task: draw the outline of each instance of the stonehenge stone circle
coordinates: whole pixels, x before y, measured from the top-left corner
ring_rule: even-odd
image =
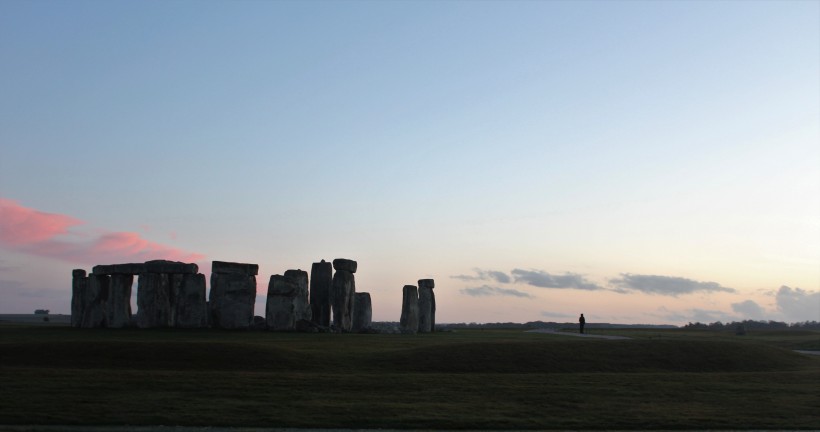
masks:
[[[370,294],[365,292],[360,293],[355,293],[355,300],[353,320],[352,330],[358,332],[370,328],[372,321],[372,304]]]
[[[209,297],[209,309],[212,326],[225,329],[248,329],[251,325],[254,316],[253,312],[256,294],[256,276],[258,272],[258,265],[252,264],[212,261],[211,286]]]
[[[312,312],[312,321],[319,326],[330,327],[331,307],[331,296],[333,273],[333,267],[331,263],[323,260],[321,262],[312,264],[310,278],[310,305]]]
[[[310,274],[301,270],[288,270],[282,275],[272,275],[268,287],[265,317],[254,317],[254,305],[256,301],[256,278],[260,266],[255,264],[213,261],[209,293],[204,275],[200,273],[197,264],[158,260],[136,263],[96,265],[89,274],[83,269],[72,270],[71,326],[79,328],[121,328],[135,325],[141,328],[169,327],[186,328],[259,329],[320,332],[333,331],[381,332],[372,324],[372,300],[369,293],[356,293],[354,273],[357,269],[357,261],[336,258],[332,263],[323,260],[312,265]],[[400,329],[402,333],[431,332],[435,330],[435,310],[434,279],[420,279],[417,286],[404,285]],[[137,275],[137,313],[133,316],[131,308],[131,293]]]
[[[310,321],[312,317],[312,311],[309,302],[309,294],[308,273],[300,269],[296,270],[287,270],[284,274],[285,277],[293,278],[297,283],[297,290],[296,295],[294,298],[294,317],[295,321],[305,320]]]
[[[400,329],[402,333],[413,334],[418,333],[419,324],[418,301],[418,290],[416,286],[410,285],[405,285],[403,288],[403,296],[402,309],[400,321]]]
[[[333,291],[332,297],[333,307],[333,323],[335,327],[341,331],[348,332],[352,330],[352,321],[355,305],[355,280],[354,273],[358,267],[355,261],[344,259],[334,259],[333,266],[336,271],[332,279]]]
[[[433,290],[434,286],[434,279],[422,279],[418,281],[418,293],[419,297],[418,304],[418,319],[419,323],[418,332],[423,333],[431,332],[435,331],[435,298]]]
[[[299,294],[299,281],[295,278],[289,276],[277,275],[272,275],[269,282],[267,294],[266,309],[266,325],[268,329],[275,330],[294,330],[296,321],[296,298]]]

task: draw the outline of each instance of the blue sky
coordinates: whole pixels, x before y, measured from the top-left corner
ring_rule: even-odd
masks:
[[[6,199],[5,221],[35,212],[71,217],[81,222],[43,237],[22,238],[21,224],[7,223],[0,247],[0,294],[5,313],[44,307],[66,312],[70,269],[120,259],[181,251],[210,259],[260,263],[260,296],[270,275],[338,256],[359,260],[358,290],[372,292],[375,320],[398,320],[402,286],[427,277],[436,278],[441,321],[526,321],[584,313],[593,322],[676,322],[749,318],[750,311],[769,319],[820,319],[820,35],[819,2],[454,2],[48,2],[0,2],[0,198]],[[100,237],[145,241],[107,257],[91,246]],[[71,256],[54,253],[45,240],[76,246]]]

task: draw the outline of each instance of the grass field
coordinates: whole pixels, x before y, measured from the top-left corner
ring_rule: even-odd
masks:
[[[0,325],[0,424],[251,426],[267,427],[459,429],[820,429],[820,359],[795,353],[791,350],[820,348],[820,332],[751,333],[741,337],[723,333],[672,330],[624,330],[595,332],[631,336],[632,340],[598,340],[499,330],[476,330],[420,335],[291,334],[258,332],[101,330]]]

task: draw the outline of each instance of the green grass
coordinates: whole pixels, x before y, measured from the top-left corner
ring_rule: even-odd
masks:
[[[0,424],[255,426],[261,427],[491,429],[819,429],[820,360],[791,352],[793,346],[811,346],[820,340],[820,332],[756,334],[739,337],[728,334],[703,334],[699,332],[622,330],[608,333],[631,336],[633,340],[596,340],[514,331],[476,330],[413,336],[381,335],[286,334],[261,332],[92,330],[0,326]]]

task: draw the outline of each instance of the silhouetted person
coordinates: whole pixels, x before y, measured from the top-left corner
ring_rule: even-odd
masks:
[[[579,322],[580,332],[582,334],[584,334],[585,319],[583,314],[581,314],[579,318]]]

